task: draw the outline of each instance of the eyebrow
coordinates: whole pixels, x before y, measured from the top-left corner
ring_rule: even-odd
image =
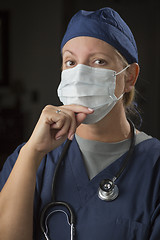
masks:
[[[91,56],[91,57],[95,55],[100,54],[102,55],[110,58],[111,57],[103,52],[92,52],[94,53],[90,53],[89,56]],[[69,50],[65,50],[63,53],[63,55],[67,53],[67,52],[74,56],[77,55],[75,53]]]
[[[76,55],[71,51],[69,50],[65,50],[63,53],[63,55],[68,52],[69,53],[72,55]]]
[[[94,52],[96,53],[91,53],[90,56],[93,56],[98,54],[103,55],[107,57],[109,57],[109,55],[108,55],[103,52]]]

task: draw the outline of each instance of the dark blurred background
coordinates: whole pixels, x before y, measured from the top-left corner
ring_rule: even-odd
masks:
[[[138,105],[141,110],[141,115],[144,120],[140,129],[151,135],[160,139],[160,114],[159,110],[160,96],[159,92],[160,86],[160,14],[159,15],[160,7],[158,1],[136,0],[132,1],[124,0],[111,0],[113,1],[95,0],[50,0],[46,1],[42,0],[37,1],[7,0],[0,0],[0,169],[6,158],[19,144],[28,139],[31,133],[43,107],[48,104],[58,105],[59,103],[57,96],[56,91],[60,78],[61,64],[60,43],[68,22],[72,15],[80,9],[89,10],[95,10],[107,6],[115,9],[129,25],[135,37],[139,52],[139,62],[141,69],[140,75],[138,80],[137,87],[140,97],[138,101]]]

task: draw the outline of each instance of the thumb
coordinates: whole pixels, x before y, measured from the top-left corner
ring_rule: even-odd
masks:
[[[83,122],[87,115],[88,114],[82,113],[77,113],[76,116],[77,127]]]

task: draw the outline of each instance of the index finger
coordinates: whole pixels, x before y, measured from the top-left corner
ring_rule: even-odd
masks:
[[[80,105],[72,104],[74,105],[65,105],[61,106],[61,107],[72,111],[76,113],[81,113],[90,114],[94,112],[94,110],[90,108]]]

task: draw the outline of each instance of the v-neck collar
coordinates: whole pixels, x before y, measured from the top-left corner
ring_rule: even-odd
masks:
[[[75,138],[74,138],[72,142],[68,151],[68,156],[73,156],[69,158],[69,160],[77,188],[78,191],[80,195],[80,198],[82,202],[82,204],[85,204],[93,195],[97,194],[99,186],[99,185],[102,180],[107,178],[112,179],[119,169],[124,158],[125,154],[119,158],[113,163],[98,174],[91,180],[89,179],[83,160],[80,150]]]

